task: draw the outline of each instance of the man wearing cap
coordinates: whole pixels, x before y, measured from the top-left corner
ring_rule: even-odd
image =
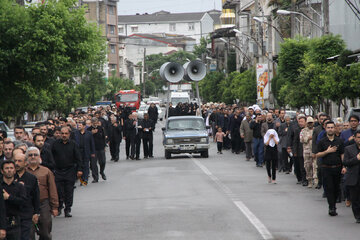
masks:
[[[316,159],[313,158],[312,153],[312,139],[314,124],[314,119],[311,117],[307,117],[307,127],[301,130],[300,135],[300,142],[303,143],[303,147],[304,165],[306,173],[306,178],[308,182],[308,187],[311,188],[313,187],[313,180],[316,187],[317,183],[317,168]]]

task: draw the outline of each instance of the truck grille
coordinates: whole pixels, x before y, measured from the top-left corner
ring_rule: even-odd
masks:
[[[200,138],[182,138],[180,139],[174,139],[174,144],[183,144],[196,143],[200,143]]]

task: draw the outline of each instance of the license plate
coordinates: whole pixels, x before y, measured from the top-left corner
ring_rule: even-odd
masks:
[[[193,146],[180,146],[180,150],[193,150],[196,148]]]

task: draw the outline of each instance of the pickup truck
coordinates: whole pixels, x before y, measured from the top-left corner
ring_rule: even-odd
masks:
[[[165,153],[165,158],[167,159],[171,158],[171,154],[192,153],[200,153],[201,157],[208,158],[210,145],[206,126],[202,117],[192,116],[178,116],[174,117],[171,117],[167,119],[165,127],[162,128],[163,132],[163,142]]]

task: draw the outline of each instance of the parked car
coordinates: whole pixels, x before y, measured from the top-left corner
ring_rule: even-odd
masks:
[[[167,118],[166,124],[164,128],[162,128],[163,132],[163,143],[165,154],[165,158],[167,159],[171,158],[171,154],[192,153],[200,153],[202,157],[207,158],[209,155],[209,151],[210,145],[207,130],[208,127],[205,127],[204,121],[202,117],[194,116],[178,116],[174,117]]]
[[[139,119],[143,119],[144,118],[144,114],[148,112],[147,111],[148,106],[146,105],[141,105],[137,111],[137,114]]]

